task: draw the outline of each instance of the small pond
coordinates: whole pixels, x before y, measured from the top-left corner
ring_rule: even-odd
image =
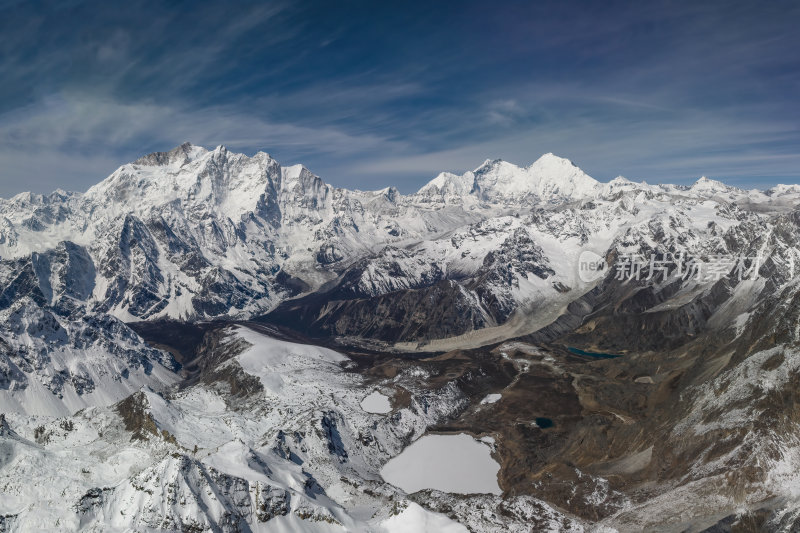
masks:
[[[621,357],[621,354],[613,354],[598,352],[591,352],[572,347],[567,347],[568,351],[574,354],[578,355],[591,357],[596,358],[609,359],[614,358]]]

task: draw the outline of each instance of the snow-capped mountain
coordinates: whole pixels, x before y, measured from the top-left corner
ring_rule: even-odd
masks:
[[[421,200],[449,205],[477,202],[522,204],[523,202],[536,203],[558,203],[566,200],[591,197],[599,187],[599,183],[569,161],[549,153],[544,155],[528,167],[521,168],[511,163],[500,160],[487,160],[475,170],[461,175],[442,173],[420,189],[416,196]]]
[[[4,290],[0,299],[0,410],[47,415],[68,415],[83,407],[108,404],[121,399],[145,385],[161,390],[178,381],[177,364],[171,356],[148,346],[120,320],[111,315],[89,311],[87,302],[91,297],[95,274],[94,263],[84,249],[68,241],[63,241],[50,250],[33,253],[29,256],[13,260],[0,261],[0,278]]]
[[[798,442],[796,402],[800,308],[800,188],[794,185],[749,192],[703,177],[690,186],[640,184],[621,177],[601,184],[568,161],[548,153],[525,168],[494,159],[465,174],[442,173],[412,195],[395,190],[355,191],[333,187],[301,165],[284,167],[265,153],[246,155],[185,145],[126,164],[85,193],[21,194],[0,204],[0,531],[465,531],[702,529],[757,520],[765,529],[796,529]],[[381,467],[413,441],[430,431],[468,433],[492,447],[502,494],[458,495],[429,490],[408,494],[381,479]],[[369,413],[361,401],[376,390],[389,399],[389,413]]]
[[[211,151],[184,144],[170,152],[152,154],[122,167],[84,194],[58,192],[48,196],[22,194],[0,203],[0,258],[15,259],[52,249],[62,242],[70,242],[90,255],[96,273],[87,302],[97,309],[125,320],[227,316],[246,316],[268,310],[287,297],[330,280],[340,268],[388,243],[403,243],[449,231],[476,216],[461,212],[421,210],[399,196],[394,188],[370,193],[333,188],[301,166],[284,168],[263,152],[251,157],[228,152],[223,146]]]
[[[692,188],[638,184],[619,178],[607,184],[598,183],[568,161],[547,153],[525,169],[497,159],[462,175],[440,174],[416,193],[405,197],[392,188],[372,192],[352,191],[332,187],[300,165],[284,168],[263,151],[252,157],[231,153],[222,146],[212,151],[186,144],[169,152],[151,154],[121,168],[84,194],[57,192],[47,196],[23,194],[0,203],[0,257],[10,260],[45,252],[67,242],[93,264],[94,278],[84,280],[82,300],[92,309],[128,321],[168,317],[180,319],[253,316],[268,312],[289,298],[337,283],[347,286],[357,274],[347,269],[366,269],[360,280],[361,293],[376,296],[400,290],[427,290],[449,280],[457,305],[473,308],[471,323],[455,327],[450,333],[461,334],[477,328],[502,324],[528,301],[557,296],[567,289],[583,290],[573,274],[578,249],[590,240],[603,253],[622,228],[682,213],[700,222],[684,229],[705,233],[716,208],[735,201],[782,206],[792,190],[778,188],[765,192],[746,192],[702,178]],[[525,265],[499,260],[509,247],[518,248],[525,241]],[[448,334],[424,331],[398,340],[424,340]],[[534,264],[542,253],[548,262],[560,262],[563,268]],[[410,273],[397,254],[413,259]],[[546,221],[561,220],[562,228]]]

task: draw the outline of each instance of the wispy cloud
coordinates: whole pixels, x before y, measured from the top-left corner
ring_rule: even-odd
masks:
[[[567,115],[562,122],[554,121],[506,136],[465,145],[455,149],[413,153],[364,160],[350,168],[353,173],[363,175],[384,175],[397,177],[415,175],[416,179],[406,181],[406,190],[413,190],[442,170],[461,172],[475,168],[487,157],[500,157],[520,165],[528,165],[543,153],[552,152],[570,159],[599,180],[606,181],[618,175],[651,182],[687,183],[705,175],[750,187],[764,187],[764,182],[797,182],[800,165],[800,154],[792,149],[798,134],[790,121],[777,125],[772,121],[748,121],[705,114],[687,114],[660,122],[657,128],[643,129],[637,121],[618,120],[610,122],[583,120]]]
[[[800,180],[797,148],[800,144],[800,57],[793,51],[800,47],[800,3],[780,1],[761,5],[743,0],[701,2],[667,0],[639,3],[564,1],[504,2],[416,3],[396,7],[386,4],[308,2],[155,2],[144,0],[115,4],[90,0],[41,4],[0,1],[0,197],[28,188],[43,192],[58,187],[83,190],[119,165],[149,151],[168,149],[186,140],[211,147],[220,144],[249,153],[262,148],[286,163],[303,162],[334,184],[364,188],[394,184],[411,191],[440,170],[470,170],[486,158],[500,157],[526,165],[548,150],[572,159],[596,178],[607,179],[619,174],[650,181],[686,181],[701,174],[758,185]]]
[[[511,124],[524,113],[523,109],[515,99],[501,99],[491,101],[488,106],[488,118],[490,122],[505,125]]]
[[[26,187],[37,192],[46,192],[57,187],[83,189],[98,181],[117,166],[148,151],[166,149],[187,141],[211,147],[223,144],[232,148],[252,152],[263,148],[290,160],[302,160],[303,156],[333,154],[337,157],[348,157],[387,146],[389,142],[372,134],[354,135],[330,127],[314,128],[279,122],[269,122],[235,107],[219,106],[190,111],[153,104],[126,104],[110,101],[86,100],[52,97],[1,117],[4,126],[0,131],[0,197],[21,191],[15,188],[22,181]],[[57,164],[61,159],[65,162],[63,168]]]

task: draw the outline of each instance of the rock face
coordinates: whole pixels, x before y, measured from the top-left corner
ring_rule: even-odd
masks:
[[[123,323],[111,315],[91,310],[86,301],[91,297],[95,278],[93,262],[85,249],[69,242],[61,242],[52,250],[32,253],[29,257],[0,262],[0,283],[3,295],[0,299],[0,409],[35,414],[69,414],[82,407],[105,404],[122,398],[144,385],[160,388],[178,381],[177,365],[171,356],[148,346]]]

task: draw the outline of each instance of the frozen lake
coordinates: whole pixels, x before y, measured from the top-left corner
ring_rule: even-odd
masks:
[[[389,413],[391,410],[391,405],[388,397],[377,391],[374,391],[363,399],[360,405],[363,410],[370,413],[381,414]]]
[[[490,456],[490,449],[485,443],[478,441],[466,434],[456,435],[425,435],[410,445],[399,455],[388,462],[380,471],[384,480],[410,493],[427,488],[453,493],[467,494],[476,493],[501,494],[496,477],[501,466]]]

